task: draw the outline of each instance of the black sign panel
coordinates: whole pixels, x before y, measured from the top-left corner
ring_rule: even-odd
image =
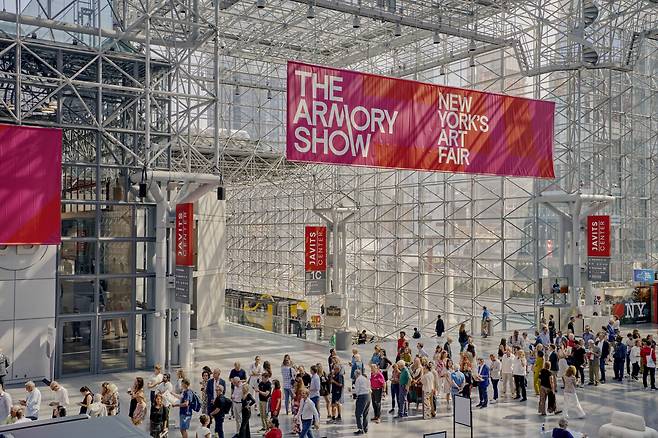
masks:
[[[191,289],[193,285],[193,267],[185,266],[175,266],[175,301],[184,304],[191,304]]]

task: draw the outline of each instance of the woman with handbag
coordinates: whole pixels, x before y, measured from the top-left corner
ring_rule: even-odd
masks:
[[[164,398],[162,393],[156,392],[150,413],[150,436],[153,438],[160,438],[167,435],[168,421],[169,409],[164,404]]]

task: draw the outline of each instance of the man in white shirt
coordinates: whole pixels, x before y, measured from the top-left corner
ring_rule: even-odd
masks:
[[[507,396],[509,387],[510,395],[513,391],[513,365],[515,360],[515,356],[511,352],[509,346],[506,351],[501,360],[502,382],[502,395]]]
[[[3,387],[0,384],[0,424],[4,424],[4,422],[9,416],[11,411],[12,403],[12,399],[9,393],[4,391]]]
[[[233,404],[233,414],[236,424],[236,430],[240,430],[240,426],[242,421],[242,389],[243,381],[238,377],[234,377],[232,381],[233,387],[233,391],[231,395],[231,399]]]
[[[27,392],[27,396],[25,400],[20,400],[20,404],[26,408],[25,417],[31,420],[37,420],[39,415],[39,411],[41,402],[41,394],[32,381],[28,381],[25,386]]]
[[[309,387],[309,398],[315,405],[319,413],[320,392],[321,386],[321,381],[317,371],[317,366],[313,365],[310,369],[311,373],[311,381]]]
[[[355,370],[355,385],[354,390],[356,397],[355,413],[357,426],[357,430],[356,435],[364,434],[368,432],[368,415],[371,402],[370,395],[370,380],[363,375],[360,370]]]
[[[52,418],[62,417],[66,416],[66,410],[69,404],[69,397],[67,389],[63,387],[56,381],[52,381],[50,384],[50,388],[53,393],[53,401],[49,405],[53,407]]]
[[[319,413],[314,403],[309,398],[309,391],[305,389],[302,392],[302,399],[300,403],[300,408],[297,415],[302,425],[301,429],[300,438],[314,438],[311,428],[314,424],[316,429],[318,428],[319,420]]]

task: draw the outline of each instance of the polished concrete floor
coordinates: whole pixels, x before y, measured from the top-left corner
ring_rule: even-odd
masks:
[[[197,390],[200,370],[204,365],[221,368],[224,378],[237,359],[246,370],[256,354],[271,362],[275,378],[279,378],[281,361],[284,354],[291,354],[295,363],[307,366],[319,362],[325,365],[328,354],[328,347],[295,338],[288,338],[254,329],[228,324],[199,332],[197,338],[193,389]],[[598,428],[608,421],[614,409],[643,415],[648,426],[658,429],[658,393],[643,391],[641,383],[627,382],[619,383],[609,380],[606,384],[581,389],[578,394],[587,417],[581,420],[570,420],[570,428],[593,437],[597,436]],[[559,416],[540,417],[537,413],[537,398],[531,396],[531,388],[526,404],[511,400],[499,402],[481,410],[473,407],[474,437],[525,437],[538,436],[543,422],[549,430],[557,424]],[[447,430],[452,437],[452,415],[444,403],[440,404],[437,419],[423,420],[418,412],[411,410],[409,418],[400,421],[387,413],[390,406],[390,397],[383,402],[385,415],[381,424],[370,424],[368,435],[380,437],[421,437],[427,433]],[[79,401],[77,389],[83,385],[89,385],[93,391],[98,391],[101,381],[112,381],[119,386],[122,399],[122,415],[126,415],[129,402],[126,392],[135,376],[140,375],[147,378],[148,372],[136,373],[135,372],[64,379],[60,382],[69,389],[72,403]],[[342,425],[325,425],[325,401],[321,401],[321,414],[323,418],[321,429],[314,432],[316,438],[324,437],[333,438],[351,436],[355,430],[352,400],[348,396]],[[487,339],[477,339],[478,354],[495,352],[500,336]],[[50,390],[40,384],[43,395],[41,418],[46,418],[50,411],[46,404],[52,400]],[[374,343],[358,346],[364,360],[368,360],[372,354]],[[252,436],[260,438],[260,418],[254,415],[252,419]],[[436,345],[436,338],[423,339],[425,348],[431,355]],[[291,427],[290,417],[281,417],[283,433],[289,434]],[[9,391],[14,399],[24,398],[24,391],[12,387]],[[227,420],[225,430],[230,438],[235,430],[235,423]],[[642,333],[651,332],[656,333],[656,326],[639,326]],[[458,426],[457,437],[470,435],[468,429]],[[395,343],[385,343],[384,346],[391,356],[395,350]],[[340,356],[346,360],[350,357],[350,352],[340,352]],[[178,430],[171,430],[170,437],[180,436]],[[199,426],[195,415],[192,432]],[[559,393],[558,407],[563,399]],[[459,348],[455,341],[453,351]]]

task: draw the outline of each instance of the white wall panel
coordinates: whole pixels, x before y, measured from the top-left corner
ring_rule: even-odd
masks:
[[[33,318],[51,318],[55,316],[55,279],[42,279],[40,280],[18,280],[15,282],[16,286],[15,295],[15,318],[19,320]]]

